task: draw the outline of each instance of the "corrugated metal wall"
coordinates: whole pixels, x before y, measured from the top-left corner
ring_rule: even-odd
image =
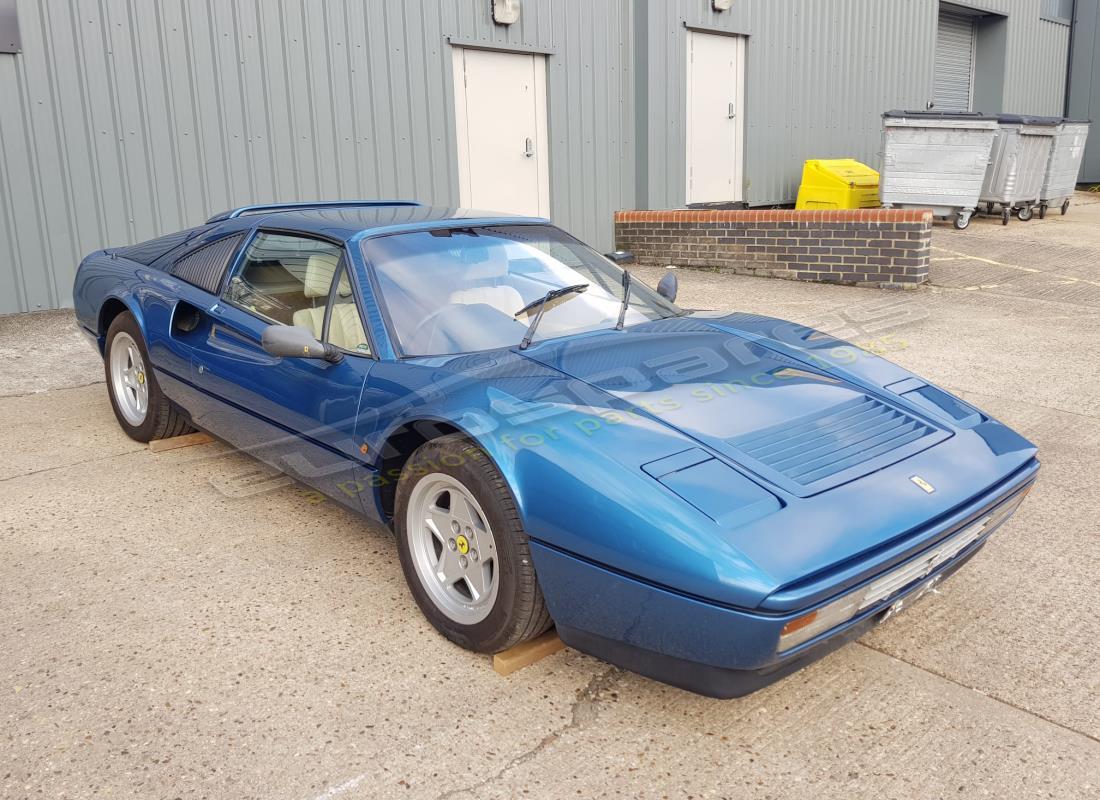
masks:
[[[1076,26],[1073,39],[1073,51],[1069,92],[1068,115],[1076,119],[1092,119],[1094,123],[1087,143],[1080,175],[1081,182],[1100,182],[1100,0],[1076,0]]]
[[[892,108],[923,108],[932,95],[938,0],[779,0],[736,0],[728,12],[713,12],[709,0],[640,0],[637,27],[650,47],[642,61],[654,86],[638,122],[648,128],[638,136],[644,143],[638,162],[639,204],[654,208],[681,206],[685,196],[685,148],[682,123],[685,111],[685,27],[748,35],[745,163],[746,197],[752,206],[793,202],[804,159],[851,156],[877,167],[880,162],[880,112]],[[1041,0],[961,0],[954,5],[1008,14],[1003,108],[982,110],[1056,115],[1062,113],[1070,27],[1040,19]]]
[[[0,313],[71,305],[71,283],[77,260],[92,249],[135,242],[191,225],[222,209],[251,202],[321,198],[402,197],[443,204],[459,202],[449,41],[548,51],[548,97],[552,214],[560,223],[597,246],[610,246],[612,212],[633,203],[633,98],[630,0],[526,0],[520,22],[510,27],[493,25],[486,0],[19,0],[23,53],[0,60]]]
[[[507,28],[492,24],[487,0],[18,0],[24,52],[0,60],[0,313],[68,305],[74,265],[90,249],[133,242],[198,222],[213,212],[250,201],[391,196],[454,204],[458,196],[449,41],[548,52],[551,212],[558,222],[599,248],[611,245],[611,213],[620,207],[680,207],[685,197],[684,93],[685,25],[748,34],[745,171],[751,204],[791,202],[804,158],[849,155],[878,164],[880,111],[894,106],[922,107],[931,94],[937,0],[735,0],[730,12],[713,13],[710,0],[522,0],[521,22]],[[965,0],[961,5],[1009,13],[1004,110],[1061,114],[1069,27],[1039,18],[1041,0]]]

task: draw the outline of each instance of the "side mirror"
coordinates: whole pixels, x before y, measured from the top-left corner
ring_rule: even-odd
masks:
[[[629,264],[635,263],[635,256],[631,251],[623,250],[616,250],[610,253],[606,253],[605,257],[612,262],[618,265]]]
[[[678,276],[673,272],[668,272],[659,280],[656,290],[658,294],[670,302],[674,302],[678,293]]]
[[[335,363],[341,362],[343,355],[335,346],[322,343],[315,339],[312,333],[304,327],[273,324],[263,330],[261,344],[266,353],[276,356],[294,358],[320,359]]]

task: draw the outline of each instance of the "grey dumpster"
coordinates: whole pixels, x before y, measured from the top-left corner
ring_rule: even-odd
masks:
[[[993,214],[995,207],[999,205],[1003,225],[1008,223],[1011,213],[1015,212],[1020,220],[1026,221],[1032,218],[1034,206],[1038,205],[1046,168],[1055,134],[1062,118],[1003,114],[998,116],[998,126],[981,191],[981,202],[985,203],[987,213]]]
[[[977,205],[997,125],[997,118],[971,112],[889,111],[883,115],[883,159],[880,177],[880,200],[884,206],[900,208],[929,208],[935,216],[953,219],[956,229],[966,228]]]
[[[1047,208],[1060,205],[1063,216],[1068,211],[1070,200],[1074,193],[1081,165],[1090,124],[1088,120],[1067,120],[1060,124],[1055,135],[1040,194],[1040,218],[1045,217]]]

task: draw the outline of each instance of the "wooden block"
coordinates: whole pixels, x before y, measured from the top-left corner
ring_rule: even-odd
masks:
[[[215,440],[204,432],[196,432],[166,439],[154,440],[148,443],[148,449],[152,452],[157,453],[180,448],[204,444],[213,442]]]
[[[555,630],[552,629],[537,638],[520,644],[493,656],[493,668],[499,675],[506,676],[532,664],[565,648],[565,646],[557,635]]]

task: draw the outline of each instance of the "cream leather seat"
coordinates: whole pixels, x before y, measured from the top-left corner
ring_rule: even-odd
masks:
[[[353,351],[360,350],[359,346],[368,342],[357,307],[351,299],[352,290],[345,273],[337,289],[337,296],[342,301],[335,304],[329,326],[328,342],[343,349]],[[308,298],[327,298],[333,277],[338,265],[338,259],[332,256],[316,254],[309,257],[303,282],[303,294]],[[326,305],[315,306],[310,308],[299,309],[292,315],[292,324],[310,330],[319,341],[322,337]]]
[[[484,285],[458,290],[449,295],[448,304],[461,305],[486,304],[510,316],[525,305],[521,295],[514,287],[506,285]],[[473,264],[465,272],[463,276],[465,280],[474,281],[498,280],[508,274],[509,261],[505,247],[493,246],[486,248],[488,256],[484,261]]]

